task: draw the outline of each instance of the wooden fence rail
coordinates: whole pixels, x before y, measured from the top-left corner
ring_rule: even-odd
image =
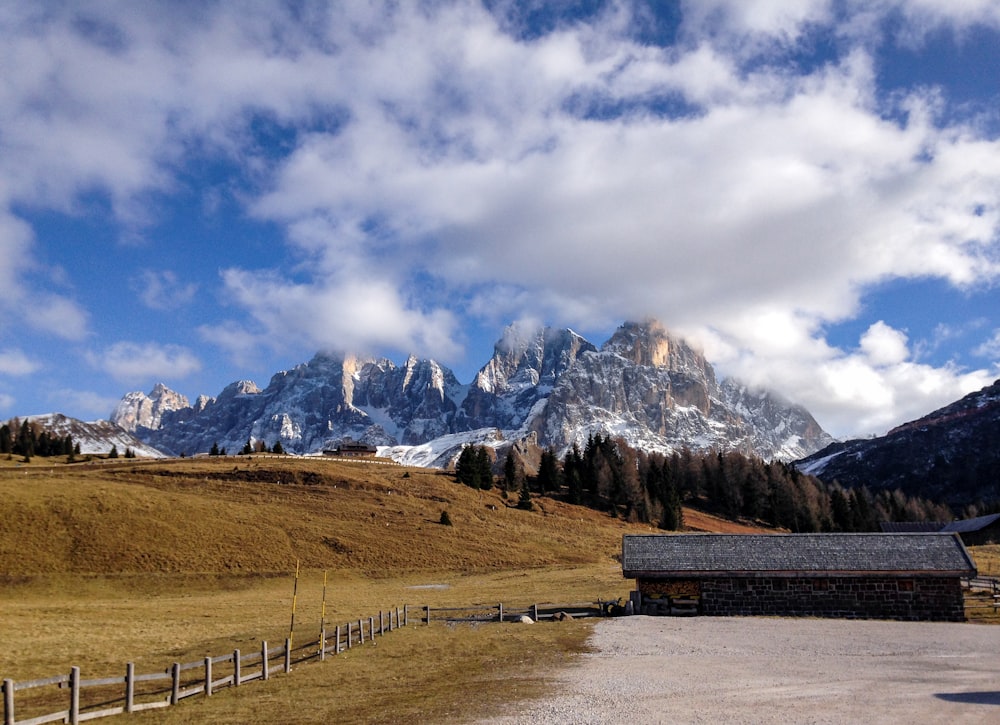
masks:
[[[205,657],[198,661],[173,664],[163,672],[137,674],[133,663],[127,663],[124,676],[82,679],[79,667],[72,667],[69,673],[27,681],[2,680],[4,725],[40,725],[51,722],[80,723],[92,719],[176,705],[182,700],[197,695],[209,696],[223,687],[237,687],[255,680],[267,680],[274,671],[290,672],[293,664],[316,658],[325,659],[326,654],[336,654],[401,626],[402,612],[398,608],[337,627],[332,641],[322,630],[319,638],[292,648],[289,640],[274,648],[262,641],[260,651],[243,653],[238,649],[223,655]],[[40,710],[42,700],[51,703],[55,697],[33,697],[27,702],[22,699],[22,708],[15,708],[15,694],[47,687],[68,690],[68,695],[61,695],[63,709],[18,719],[19,709]],[[89,690],[102,701],[81,705],[83,694]]]
[[[573,618],[602,617],[617,613],[618,601],[609,601],[599,600],[594,602],[573,603],[565,604],[541,603],[518,607],[505,606],[502,602],[495,605],[479,605],[464,607],[437,608],[423,607],[422,618],[428,625],[433,619],[454,622],[515,621],[526,615],[536,622],[548,619],[554,619],[562,615],[567,615]]]
[[[608,616],[615,602],[599,601],[573,604],[535,604],[524,607],[507,607],[503,605],[442,608],[404,606],[336,626],[331,632],[322,627],[318,638],[292,648],[288,638],[282,645],[269,648],[265,640],[258,651],[243,654],[240,650],[187,663],[174,663],[163,672],[137,674],[133,663],[127,663],[124,675],[82,680],[79,667],[72,667],[69,673],[27,681],[2,680],[4,725],[40,725],[51,722],[80,723],[92,719],[176,705],[182,700],[197,695],[209,696],[223,687],[237,687],[255,680],[268,680],[272,672],[290,673],[294,664],[314,659],[325,660],[327,654],[338,654],[410,623],[411,609],[420,612],[419,622],[429,625],[435,619],[448,622],[513,621],[525,615],[536,621],[555,618],[562,612],[574,617]],[[61,698],[64,708],[18,720],[14,694],[46,687],[68,690]],[[21,703],[27,710],[40,710],[53,700],[43,694]],[[84,690],[91,690],[95,701],[81,704]]]

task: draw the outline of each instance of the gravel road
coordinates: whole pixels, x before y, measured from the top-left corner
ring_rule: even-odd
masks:
[[[846,723],[1000,723],[1000,626],[968,624],[773,618],[659,618],[636,616],[599,622],[590,641],[593,652],[583,656],[579,664],[555,675],[555,694],[545,700],[518,704],[518,710],[480,721],[483,725],[621,723]]]

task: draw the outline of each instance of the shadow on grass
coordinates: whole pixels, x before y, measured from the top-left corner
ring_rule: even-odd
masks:
[[[938,693],[934,696],[945,701],[974,704],[1000,705],[1000,691],[981,691],[979,692],[947,693]]]

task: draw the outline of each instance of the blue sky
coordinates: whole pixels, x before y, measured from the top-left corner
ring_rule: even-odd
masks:
[[[994,1],[704,0],[697,2],[495,2],[347,3],[4,3],[0,12],[0,417],[58,411],[85,419],[106,417],[122,394],[163,382],[192,399],[248,377],[259,383],[325,349],[383,355],[401,363],[409,353],[437,359],[469,383],[507,324],[517,321],[571,327],[600,345],[623,320],[654,317],[702,347],[719,372],[773,388],[807,407],[834,436],[877,434],[989,384],[1000,375],[1000,10]]]

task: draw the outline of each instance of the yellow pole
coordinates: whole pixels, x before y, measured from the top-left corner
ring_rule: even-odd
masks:
[[[321,617],[321,632],[325,627],[326,595],[327,587],[327,570],[324,570],[323,587],[322,594]]]
[[[289,638],[289,651],[292,649],[292,645],[297,595],[297,588],[299,577],[299,561],[297,558],[293,589],[292,609],[291,614],[291,620]]]

